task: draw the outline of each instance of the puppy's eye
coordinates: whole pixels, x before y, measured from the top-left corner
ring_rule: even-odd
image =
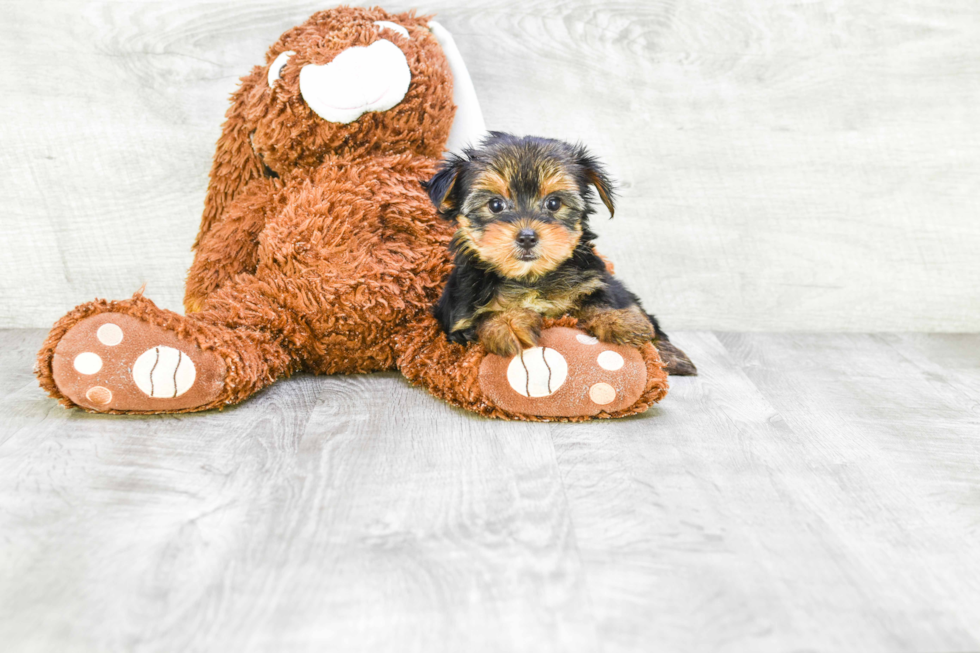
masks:
[[[559,210],[561,208],[562,204],[561,200],[556,197],[550,197],[546,202],[546,208],[550,211],[554,212]]]
[[[269,68],[268,73],[268,83],[270,87],[273,87],[276,81],[280,79],[283,70],[291,57],[296,54],[294,51],[285,51],[278,55]]]
[[[500,213],[504,209],[504,205],[503,201],[499,198],[493,198],[488,202],[488,206],[489,210],[493,213]]]

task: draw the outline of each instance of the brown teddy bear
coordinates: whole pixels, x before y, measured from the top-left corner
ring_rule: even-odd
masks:
[[[484,415],[515,419],[585,419],[636,414],[662,398],[667,390],[666,373],[653,343],[637,349],[601,343],[576,328],[573,319],[547,320],[539,346],[509,360],[487,354],[480,346],[449,343],[430,312],[452,267],[448,248],[453,226],[439,218],[419,182],[432,177],[454,122],[453,75],[434,23],[414,13],[390,14],[380,9],[342,7],[314,14],[307,22],[286,32],[268,51],[265,66],[256,66],[233,96],[214,159],[194,261],[186,281],[185,316],[159,308],[140,294],[123,301],[98,300],[77,307],[56,323],[39,353],[36,370],[42,387],[64,405],[102,413],[151,413],[200,411],[241,401],[275,380],[301,370],[317,374],[360,373],[396,369],[447,402]]]

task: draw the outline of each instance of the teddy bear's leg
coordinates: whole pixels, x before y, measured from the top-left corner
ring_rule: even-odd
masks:
[[[667,393],[667,376],[655,347],[651,342],[638,349],[604,343],[578,329],[573,318],[546,321],[537,346],[510,358],[488,355],[478,343],[465,346],[448,342],[433,317],[425,315],[397,339],[399,369],[413,382],[423,385],[433,394],[453,404],[487,416],[513,419],[578,421],[593,418],[624,416],[643,412]]]
[[[266,189],[258,182],[253,182],[257,189],[250,189],[244,198],[233,206],[222,221],[201,234],[195,248],[195,256],[187,275],[184,304],[186,312],[191,313],[201,311],[209,296],[215,292],[238,274],[255,272],[258,261],[259,236],[265,225],[268,202],[262,202]],[[256,193],[260,198],[249,202]]]
[[[142,296],[115,302],[100,300],[79,306],[54,325],[40,353],[36,368],[42,387],[68,407],[77,406],[93,412],[130,412],[145,413],[197,411],[239,402],[259,389],[298,368],[299,357],[291,345],[296,329],[288,311],[284,311],[264,295],[258,283],[244,283],[217,293],[214,308],[187,317],[160,308]]]

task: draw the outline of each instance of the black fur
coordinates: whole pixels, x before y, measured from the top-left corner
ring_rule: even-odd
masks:
[[[581,308],[593,306],[619,309],[634,306],[642,307],[639,298],[626,288],[624,284],[609,273],[604,262],[595,252],[592,246],[595,234],[586,230],[571,257],[553,271],[532,281],[507,280],[488,268],[477,258],[467,251],[455,251],[454,268],[434,309],[434,314],[450,341],[463,344],[476,340],[475,327],[453,332],[452,327],[461,320],[470,318],[478,308],[490,303],[499,287],[504,283],[521,284],[529,288],[560,283],[574,284],[582,280],[598,276],[603,280],[603,287],[582,299]],[[654,328],[658,340],[669,340],[654,316],[644,311]]]
[[[455,181],[458,173],[464,164],[464,161],[455,155],[451,155],[441,164],[439,169],[430,181],[422,181],[421,184],[428,194],[430,199],[435,206],[440,209],[450,192]],[[441,210],[439,215],[444,215]],[[456,212],[453,217],[458,214]]]
[[[561,160],[570,168],[578,183],[580,196],[585,204],[582,220],[595,213],[592,201],[594,197],[593,186],[609,199],[611,213],[615,192],[614,185],[601,164],[583,145],[574,145],[561,141],[538,137],[518,137],[502,132],[490,132],[477,148],[467,148],[460,157],[451,153],[442,163],[433,178],[421,184],[442,217],[454,221],[459,214],[464,200],[469,193],[475,172],[481,167],[494,167],[495,160],[503,154],[519,156],[515,184],[520,191],[522,186],[528,186],[536,180],[535,156],[545,155]]]

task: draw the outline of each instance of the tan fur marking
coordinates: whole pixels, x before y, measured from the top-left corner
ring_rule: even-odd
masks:
[[[460,242],[468,244],[481,260],[491,265],[495,271],[507,278],[536,278],[554,269],[561,263],[570,257],[581,236],[581,229],[570,230],[558,223],[546,223],[534,220],[522,220],[512,223],[492,223],[477,237],[469,228],[461,229],[459,234]],[[522,252],[515,242],[518,232],[524,228],[531,228],[539,233],[539,242],[534,251],[539,256],[533,261],[522,261],[517,256]]]
[[[588,295],[602,287],[603,283],[601,278],[597,277],[583,283],[573,286],[547,292],[542,289],[530,288],[517,285],[503,285],[498,292],[493,304],[499,306],[499,310],[505,310],[519,308],[529,309],[548,317],[559,317],[574,311],[582,297]]]
[[[481,317],[489,313],[504,311],[504,307],[495,299],[488,304],[482,307],[478,307],[470,317],[461,319],[452,325],[452,331],[459,331],[467,329],[474,325]]]
[[[511,196],[509,185],[505,177],[498,171],[491,169],[487,169],[480,172],[473,184],[473,189],[498,194],[510,200]]]
[[[566,174],[564,170],[560,169],[542,176],[539,187],[539,192],[541,199],[553,193],[564,191],[577,192],[578,189],[572,177]]]
[[[542,274],[555,268],[559,264],[569,258],[577,245],[581,234],[581,229],[570,230],[558,223],[538,223],[529,226],[537,231],[539,235],[539,259],[540,265],[532,269],[531,274]]]
[[[602,260],[605,265],[606,269],[611,275],[615,275],[615,267],[613,262],[607,257],[600,252],[593,245],[593,250],[596,255]]]
[[[513,282],[506,282],[502,284],[493,300],[486,305],[476,309],[471,317],[457,321],[452,327],[453,331],[465,330],[471,327],[487,314],[516,310],[530,310],[545,317],[556,318],[575,312],[582,297],[588,295],[601,288],[604,282],[599,276],[576,285],[557,289],[532,288]]]
[[[493,314],[486,318],[476,330],[480,341],[488,352],[502,356],[514,356],[523,349],[532,347],[536,345],[542,328],[542,317],[533,311],[524,309],[515,309]]]
[[[602,201],[610,212],[610,218],[614,217],[614,205],[611,196],[606,191],[605,186],[602,181],[596,173],[592,171],[587,171],[587,175],[595,187]]]
[[[653,326],[643,313],[635,307],[623,309],[593,308],[583,309],[579,314],[579,324],[601,341],[630,346],[639,346],[652,340],[654,336]]]

